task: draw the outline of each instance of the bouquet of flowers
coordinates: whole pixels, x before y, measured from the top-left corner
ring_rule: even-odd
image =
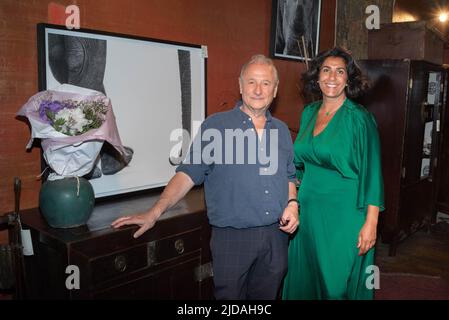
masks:
[[[40,103],[39,110],[39,115],[42,120],[50,124],[58,131],[70,136],[79,135],[84,133],[90,130],[99,128],[103,123],[106,117],[107,107],[103,100],[81,101],[75,101],[71,100],[61,101],[44,100]]]
[[[17,115],[27,117],[31,125],[31,138],[26,149],[31,148],[34,137],[42,139],[43,154],[46,161],[56,174],[48,178],[51,180],[66,177],[80,177],[90,173],[98,161],[100,151],[105,141],[109,143],[124,157],[130,157],[131,150],[123,146],[119,135],[110,101],[104,94],[96,91],[71,85],[64,84],[55,89],[40,92],[31,97],[28,101],[19,111]]]

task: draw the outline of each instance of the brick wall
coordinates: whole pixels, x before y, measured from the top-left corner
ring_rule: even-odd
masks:
[[[40,172],[40,153],[37,147],[26,153],[25,148],[30,136],[29,126],[24,122],[15,119],[15,114],[28,98],[37,92],[37,59],[36,24],[40,22],[54,23],[63,20],[58,14],[60,8],[75,3],[80,7],[81,27],[86,28],[191,43],[208,45],[207,103],[209,114],[232,108],[239,95],[237,79],[241,65],[254,53],[268,54],[271,18],[271,0],[229,0],[225,1],[211,0],[95,0],[61,1],[55,2],[40,0],[0,0],[0,167],[0,214],[13,210],[13,177],[18,176],[22,181],[21,208],[37,207],[40,182],[35,179]],[[281,82],[277,100],[276,116],[284,120],[293,128],[297,128],[303,105],[298,89],[300,85],[299,76],[304,69],[304,64],[292,61],[276,60]],[[334,41],[335,0],[324,0],[322,6],[320,48],[332,48]],[[0,233],[0,242],[5,239],[5,235]]]

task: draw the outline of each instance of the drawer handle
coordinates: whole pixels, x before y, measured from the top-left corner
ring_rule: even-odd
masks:
[[[127,267],[127,263],[126,258],[124,255],[119,255],[115,257],[114,262],[115,269],[120,272],[124,272],[125,271]]]
[[[180,254],[184,253],[185,249],[184,245],[184,241],[181,239],[179,239],[175,241],[174,245],[176,250],[178,254]]]

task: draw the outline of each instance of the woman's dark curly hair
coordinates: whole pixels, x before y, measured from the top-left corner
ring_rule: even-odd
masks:
[[[321,66],[327,57],[339,57],[343,58],[346,64],[346,69],[348,77],[347,86],[345,89],[346,96],[350,98],[355,98],[359,96],[368,89],[368,84],[367,80],[363,75],[352,56],[348,51],[340,47],[335,47],[332,49],[321,53],[314,58],[308,71],[302,75],[302,79],[305,83],[304,90],[313,94],[321,94],[321,92],[318,81]]]

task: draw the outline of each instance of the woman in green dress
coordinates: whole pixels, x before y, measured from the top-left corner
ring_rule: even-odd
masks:
[[[298,196],[300,207],[300,225],[298,231],[290,241],[288,272],[284,281],[283,299],[373,299],[373,283],[374,247],[376,240],[378,216],[383,209],[383,180],[381,170],[379,138],[376,123],[372,115],[362,106],[349,99],[361,94],[365,86],[360,70],[351,55],[341,48],[335,48],[317,56],[312,63],[310,70],[305,76],[306,87],[309,91],[321,94],[322,100],[310,104],[305,107],[301,117],[300,130],[294,144],[295,163],[300,184]]]

